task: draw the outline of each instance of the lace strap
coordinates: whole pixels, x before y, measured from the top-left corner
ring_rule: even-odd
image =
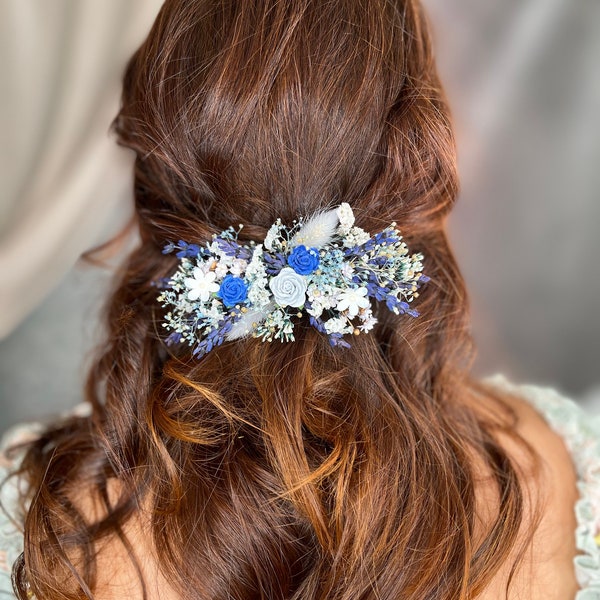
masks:
[[[577,524],[575,535],[577,548],[581,553],[574,558],[575,573],[581,589],[575,600],[600,600],[600,415],[589,415],[574,401],[562,395],[553,388],[530,385],[516,385],[509,382],[504,376],[499,374],[486,379],[485,382],[502,389],[527,401],[541,414],[552,429],[562,437],[571,456],[577,473],[579,497],[575,505]]]

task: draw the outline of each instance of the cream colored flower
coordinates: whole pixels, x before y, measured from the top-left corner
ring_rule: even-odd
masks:
[[[352,209],[349,204],[344,202],[340,204],[336,211],[337,216],[339,220],[338,232],[340,235],[344,235],[348,233],[354,224],[355,218]]]
[[[211,293],[219,290],[219,284],[215,283],[216,275],[214,271],[209,271],[205,273],[201,268],[195,267],[192,272],[194,278],[187,278],[183,281],[188,290],[188,300],[195,300],[199,299],[203,302],[208,301]]]
[[[337,311],[341,311],[348,310],[348,316],[352,318],[358,315],[358,313],[361,308],[365,309],[370,307],[370,303],[367,294],[367,290],[366,287],[352,288],[345,290],[338,295]]]

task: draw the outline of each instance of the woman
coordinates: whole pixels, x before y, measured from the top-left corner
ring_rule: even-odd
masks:
[[[446,239],[445,220],[458,192],[453,135],[421,8],[412,0],[253,2],[167,0],[145,42],[131,60],[125,74],[122,107],[114,125],[121,144],[135,150],[135,198],[141,242],[127,259],[107,308],[107,342],[90,373],[86,396],[92,410],[38,432],[26,446],[10,452],[2,503],[14,519],[4,525],[6,545],[14,554],[14,593],[21,598],[343,599],[574,598],[600,598],[596,543],[599,449],[592,430],[575,405],[548,389],[511,387],[503,378],[481,383],[469,377],[470,344],[464,284]]]

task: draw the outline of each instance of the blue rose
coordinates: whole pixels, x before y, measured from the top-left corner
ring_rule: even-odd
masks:
[[[287,262],[293,268],[295,272],[301,275],[307,275],[315,271],[319,264],[319,252],[317,248],[311,248],[307,249],[303,244],[295,247],[289,256]]]
[[[243,302],[247,298],[248,290],[248,286],[242,278],[229,274],[223,278],[217,294],[222,300],[224,305],[228,307],[232,307],[239,303]]]

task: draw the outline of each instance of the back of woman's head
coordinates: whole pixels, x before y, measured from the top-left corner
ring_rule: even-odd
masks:
[[[150,510],[151,539],[163,571],[183,598],[287,599],[465,598],[480,589],[504,560],[514,542],[521,511],[521,497],[513,469],[492,435],[493,424],[477,422],[460,401],[469,388],[466,368],[470,350],[463,283],[447,243],[443,224],[457,192],[453,138],[421,8],[415,0],[293,0],[167,0],[145,42],[131,59],[125,75],[122,107],[115,123],[120,143],[135,150],[135,201],[142,244],[130,255],[108,306],[108,342],[90,374],[88,393],[94,409],[91,419],[76,419],[48,433],[30,452],[25,466],[36,492],[27,521],[28,546],[17,574],[23,598],[26,578],[40,598],[78,598],[94,586],[94,544],[103,536],[115,534],[140,504]],[[176,262],[161,251],[169,239],[203,243],[230,225],[245,224],[239,238],[260,241],[278,216],[284,222],[343,202],[351,204],[361,228],[375,232],[395,221],[412,251],[423,253],[428,282],[418,300],[419,318],[410,320],[381,309],[375,330],[352,339],[350,349],[331,347],[326,337],[300,320],[295,343],[267,343],[250,337],[224,344],[197,361],[187,346],[173,349],[164,346],[156,282],[174,271]],[[473,453],[479,453],[496,474],[501,500],[497,520],[476,544]],[[81,521],[70,493],[86,484],[105,500],[107,515],[99,524]],[[111,503],[105,490],[111,477],[121,482],[119,500]],[[78,558],[78,575],[70,572],[73,550]]]

